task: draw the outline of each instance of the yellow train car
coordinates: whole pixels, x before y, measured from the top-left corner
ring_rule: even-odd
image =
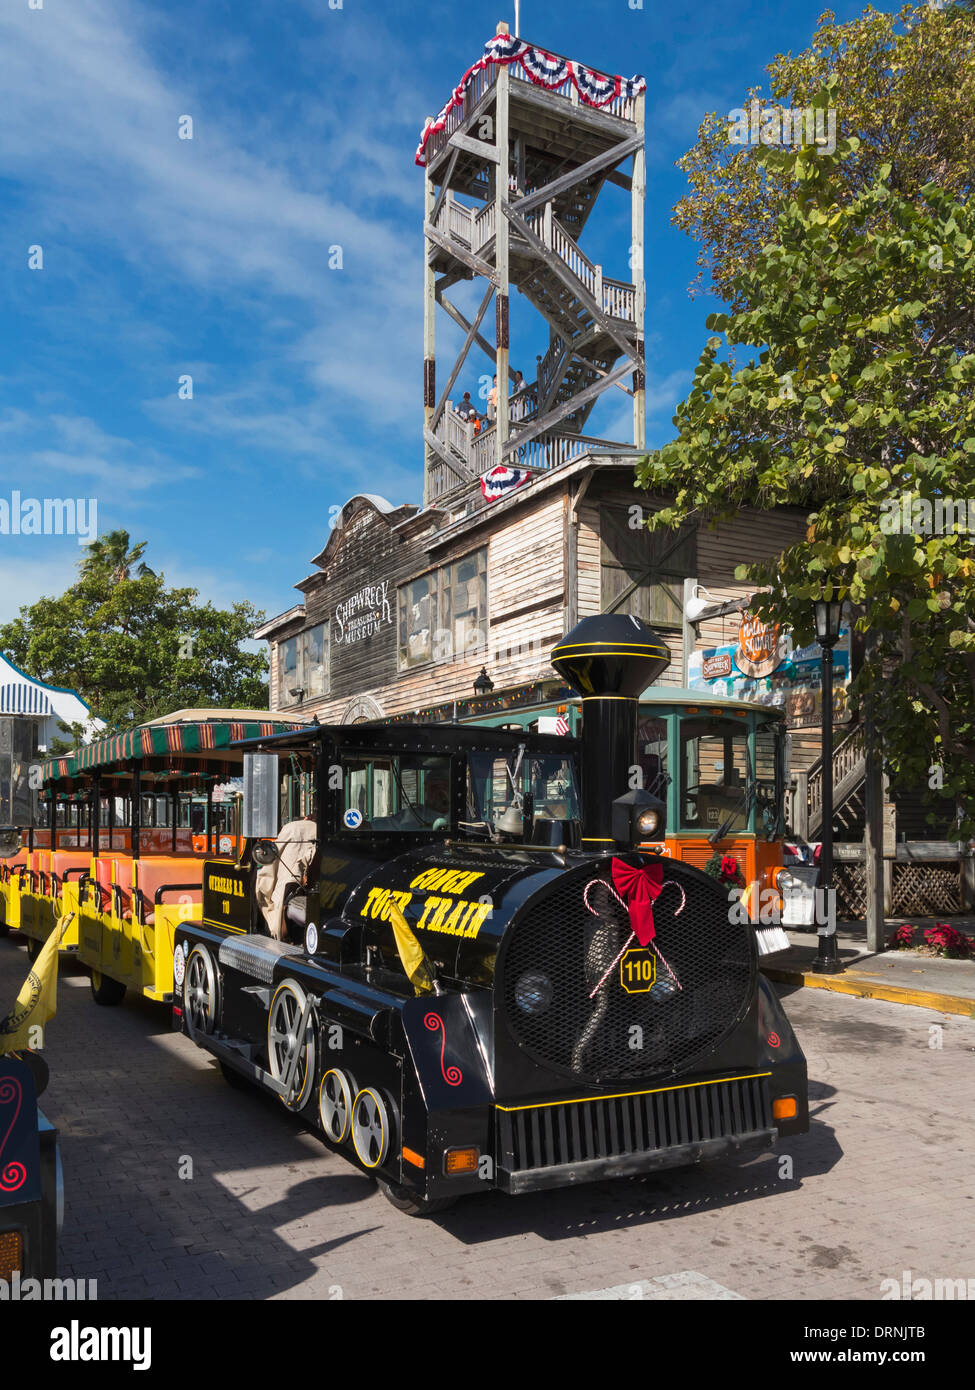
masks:
[[[172,999],[175,928],[181,923],[201,920],[204,864],[210,859],[230,863],[239,844],[236,791],[228,794],[233,817],[215,814],[214,789],[233,784],[242,771],[242,754],[230,743],[302,727],[292,719],[254,711],[181,711],[43,763],[40,801],[45,822],[21,830],[22,848],[0,862],[0,931],[20,933],[33,960],[56,925],[61,923],[60,953],[74,956],[90,970],[92,997],[100,1004],[117,1004],[130,989],[160,1003]]]

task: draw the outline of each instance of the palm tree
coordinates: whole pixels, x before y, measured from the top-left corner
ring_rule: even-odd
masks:
[[[142,542],[129,549],[130,543],[129,533],[122,528],[99,538],[89,545],[86,557],[81,562],[81,578],[109,576],[113,585],[131,578],[132,567],[139,562],[136,572],[138,577],[150,576],[155,577],[155,573],[140,560],[148,542]]]

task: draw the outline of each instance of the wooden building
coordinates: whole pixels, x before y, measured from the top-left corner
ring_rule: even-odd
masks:
[[[271,648],[271,708],[317,715],[322,722],[347,723],[365,719],[448,718],[492,711],[503,701],[522,706],[547,700],[561,685],[547,658],[556,641],[583,616],[610,611],[632,612],[652,624],[671,645],[672,663],[662,682],[681,686],[684,651],[723,644],[737,632],[741,615],[719,616],[688,629],[683,594],[700,581],[715,599],[746,602],[752,591],[733,577],[741,558],[772,554],[803,531],[804,514],[783,509],[774,516],[747,510],[721,528],[651,534],[642,523],[650,509],[666,502],[633,489],[635,456],[585,454],[494,502],[468,508],[462,497],[456,509],[393,505],[381,498],[360,494],[345,504],[312,572],[296,585],[304,600],[266,623],[257,633]],[[473,685],[483,667],[495,688],[488,697],[475,697]]]

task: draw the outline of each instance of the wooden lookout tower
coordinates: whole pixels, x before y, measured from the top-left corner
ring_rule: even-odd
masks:
[[[426,125],[416,162],[425,167],[424,500],[429,504],[468,485],[499,465],[536,471],[558,466],[593,448],[645,448],[643,223],[645,195],[644,80],[608,76],[511,36],[503,23],[440,114]],[[630,194],[632,231],[617,260],[628,278],[613,278],[583,250],[586,225],[605,184]],[[474,426],[461,419],[451,399],[469,352],[475,345],[491,358],[498,385],[496,419]],[[535,378],[516,391],[509,344],[509,304],[512,287],[521,292],[547,327],[548,350],[537,354]],[[632,395],[632,438],[612,441],[589,437],[584,430],[598,396],[619,386]],[[438,304],[466,335],[458,358],[437,390],[435,331]],[[476,278],[485,287],[472,321],[448,297],[454,284]],[[496,308],[493,343],[488,313],[493,299]]]

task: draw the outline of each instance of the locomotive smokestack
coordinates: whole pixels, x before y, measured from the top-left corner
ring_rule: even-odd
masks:
[[[632,615],[604,614],[584,619],[553,648],[551,664],[583,699],[582,766],[582,844],[590,849],[609,848],[614,842],[612,824],[614,800],[630,791],[630,769],[636,762],[638,696],[670,665],[670,650],[658,634]]]

